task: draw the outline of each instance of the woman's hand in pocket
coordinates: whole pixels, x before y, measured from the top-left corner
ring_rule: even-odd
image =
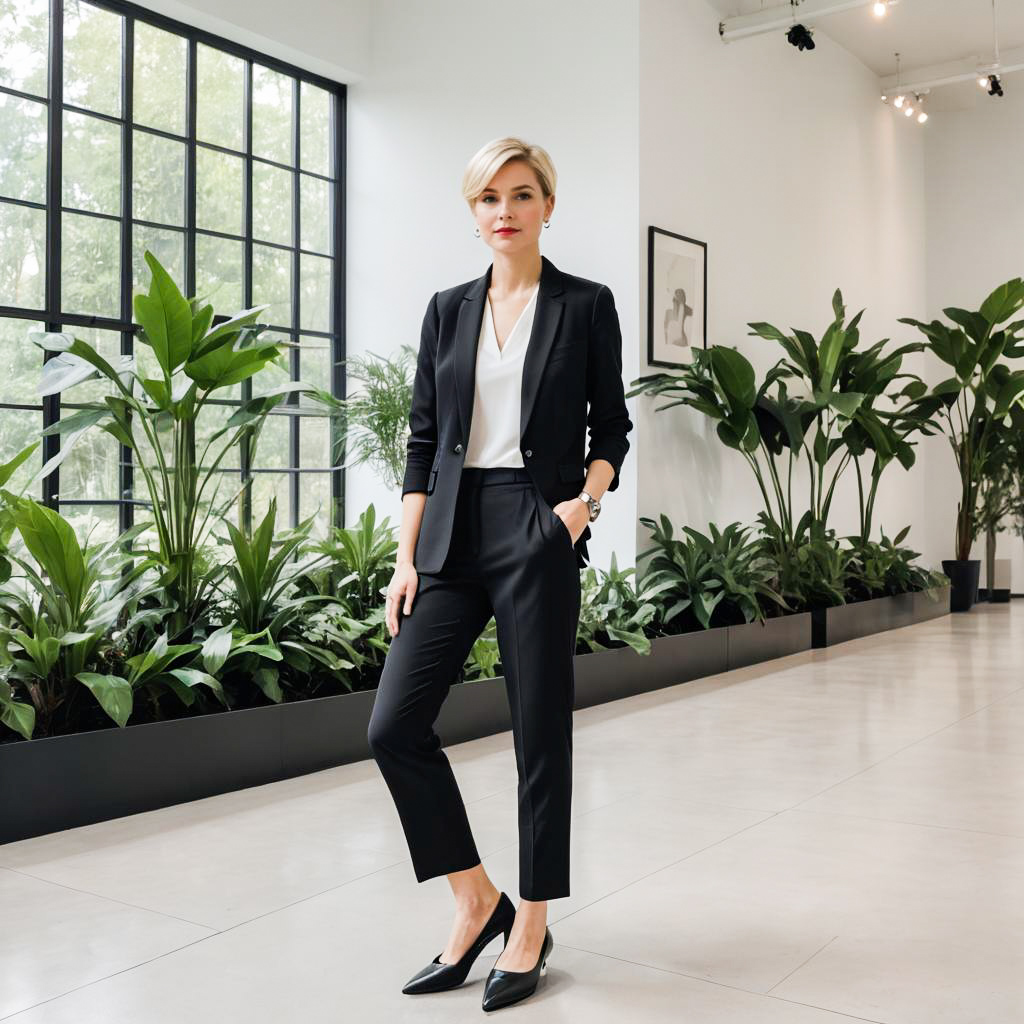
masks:
[[[574,546],[589,523],[589,508],[586,503],[577,498],[573,498],[568,500],[560,502],[553,507],[553,511],[558,515],[570,536],[571,541]]]
[[[399,631],[399,614],[400,606],[403,616],[411,615],[413,602],[418,586],[418,575],[411,560],[397,563],[392,579],[388,587],[386,599],[386,618],[391,636],[397,635]]]

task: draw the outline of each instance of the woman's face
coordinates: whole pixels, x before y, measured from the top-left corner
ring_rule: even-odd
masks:
[[[521,160],[510,160],[496,173],[475,202],[474,214],[482,239],[496,251],[509,252],[537,246],[544,220],[549,218],[554,207],[554,195],[545,200],[535,173],[528,163]],[[507,232],[501,229],[513,229]]]

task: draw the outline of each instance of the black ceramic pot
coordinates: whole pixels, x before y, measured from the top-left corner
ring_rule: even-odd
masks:
[[[977,598],[978,586],[980,575],[980,559],[970,559],[966,560],[942,560],[942,570],[951,579],[950,612],[969,611]]]

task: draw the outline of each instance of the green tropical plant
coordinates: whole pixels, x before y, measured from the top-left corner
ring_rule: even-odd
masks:
[[[1007,323],[1024,305],[1024,280],[1015,277],[995,289],[975,312],[951,306],[942,310],[952,325],[936,320],[927,323],[911,318],[900,318],[900,322],[916,326],[927,338],[927,348],[954,372],[915,400],[916,409],[929,419],[937,414],[951,447],[960,477],[960,492],[954,532],[954,558],[961,561],[969,559],[972,546],[979,533],[977,517],[979,492],[995,437],[996,426],[1024,401],[1024,371],[1010,369],[1003,360],[1024,356],[1024,319]]]
[[[288,383],[244,403],[203,443],[198,440],[197,421],[217,393],[251,377],[281,353],[277,345],[258,341],[264,326],[255,322],[265,306],[253,307],[215,325],[213,306],[185,299],[157,258],[145,251],[151,274],[149,293],[136,295],[133,308],[140,327],[138,338],[156,356],[156,374],[150,377],[133,356],[123,356],[112,364],[94,346],[67,333],[31,332],[35,344],[57,354],[45,362],[39,392],[43,397],[62,393],[79,383],[99,376],[111,383],[113,393],[60,420],[44,432],[62,434],[61,452],[44,467],[44,474],[56,467],[84,432],[96,426],[132,450],[135,467],[145,483],[169,605],[173,611],[167,627],[173,638],[186,634],[206,610],[223,567],[211,572],[198,571],[197,562],[205,537],[238,498],[245,485],[218,501],[220,486],[229,475],[220,471],[227,455],[246,445],[251,457],[266,415],[290,395],[301,391],[330,406],[334,398],[302,382]]]
[[[348,396],[338,400],[337,435],[335,458],[343,443],[346,450],[346,468],[368,462],[390,486],[399,487],[402,482],[407,453],[406,444],[417,353],[409,344],[402,344],[394,356],[389,358],[370,353],[365,356],[350,356],[345,360]]]
[[[836,485],[852,459],[855,464],[859,486],[862,536],[868,535],[876,490],[882,471],[895,458],[908,469],[915,460],[908,436],[916,430],[927,430],[927,418],[912,415],[906,405],[894,411],[875,407],[878,399],[916,398],[925,387],[916,375],[900,372],[904,355],[924,347],[916,342],[886,352],[887,338],[859,352],[859,324],[863,310],[846,323],[846,307],[837,288],[832,301],[834,317],[818,342],[809,331],[794,329],[790,336],[770,324],[752,321],[750,333],[779,343],[785,353],[758,384],[753,366],[738,350],[721,346],[693,351],[693,362],[676,373],[659,373],[638,378],[629,394],[670,395],[673,399],[655,411],[685,403],[714,419],[719,440],[743,456],[754,475],[763,500],[766,521],[775,525],[769,536],[778,539],[780,552],[797,544],[800,535],[824,536]],[[809,492],[806,511],[799,515],[793,496],[793,470],[805,457],[809,470]],[[860,458],[869,450],[873,452],[869,493],[864,495]],[[895,392],[891,386],[903,378],[910,382]]]
[[[328,595],[304,593],[294,596],[296,581],[323,559],[322,554],[304,562],[295,559],[308,539],[314,521],[312,517],[275,537],[276,499],[271,499],[266,515],[250,536],[230,523],[226,523],[235,557],[226,570],[232,585],[226,597],[234,621],[213,635],[221,636],[230,628],[232,641],[221,667],[245,670],[272,702],[282,702],[280,665],[285,662],[294,673],[307,674],[315,663],[333,671],[350,666],[329,649],[288,636],[290,628],[319,604],[336,600]]]
[[[721,530],[714,524],[709,525],[710,537],[688,526],[682,528],[686,538],[674,539],[672,523],[661,513],[660,522],[643,516],[639,521],[651,530],[655,545],[637,555],[638,559],[654,554],[644,575],[644,584],[655,587],[661,625],[668,627],[688,609],[703,628],[709,629],[720,603],[723,611],[718,616],[722,624],[738,619],[744,622],[765,621],[765,608],[790,610],[776,583],[777,565],[761,539],[748,539],[749,528],[733,522]]]
[[[140,602],[159,588],[152,574],[153,562],[127,550],[139,527],[113,541],[83,549],[69,524],[58,513],[27,498],[20,498],[13,518],[34,566],[26,557],[8,555],[24,574],[10,579],[0,590],[0,662],[3,666],[5,705],[10,712],[11,682],[27,695],[31,712],[19,708],[3,721],[29,739],[37,721],[42,735],[49,735],[58,709],[66,716],[79,691],[87,688],[110,717],[122,725],[131,710],[131,697],[106,677],[92,672],[111,643],[110,633],[121,618],[137,608]]]
[[[846,538],[850,544],[850,557],[846,565],[846,585],[848,594],[859,599],[868,599],[917,591],[948,581],[946,576],[912,564],[921,554],[907,547],[900,546],[911,528],[907,525],[892,540],[882,531],[881,541],[864,541],[859,537]]]
[[[586,568],[581,581],[581,607],[577,636],[577,643],[591,651],[607,649],[607,645],[602,639],[629,646],[639,654],[647,655],[651,652],[649,632],[653,632],[660,609],[658,596],[673,585],[672,581],[637,577],[636,567],[619,570],[616,557],[613,553],[609,570],[591,566]]]
[[[998,533],[1012,528],[1013,520],[1024,508],[1021,500],[1024,477],[1024,406],[1014,405],[1006,418],[993,424],[989,453],[984,467],[980,472],[980,483],[978,492],[977,529],[979,535],[984,535],[986,542],[986,580],[993,581],[994,575],[997,538]]]
[[[26,447],[13,458],[0,466],[0,583],[6,582],[11,576],[12,568],[7,553],[11,538],[16,527],[15,514],[17,510],[19,495],[11,493],[3,489],[16,471],[39,446],[39,442],[34,442]],[[4,696],[0,690],[0,707]]]
[[[361,619],[370,617],[376,612],[383,618],[382,597],[393,573],[398,544],[395,527],[391,525],[389,516],[377,524],[375,505],[371,503],[361,514],[357,523],[351,527],[332,527],[327,538],[311,545],[311,550],[325,557],[328,564],[327,578],[324,582],[325,591],[335,595],[343,602],[349,615]]]

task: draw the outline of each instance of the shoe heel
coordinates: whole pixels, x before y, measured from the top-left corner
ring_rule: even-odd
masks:
[[[512,925],[508,925],[510,926],[504,930],[504,942],[507,947],[510,940],[512,929]]]

